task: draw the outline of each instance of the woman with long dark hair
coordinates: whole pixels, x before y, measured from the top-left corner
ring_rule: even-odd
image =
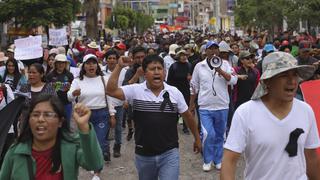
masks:
[[[104,161],[110,161],[109,141],[106,138],[109,127],[109,120],[112,127],[113,127],[116,121],[115,118],[115,111],[114,107],[112,103],[111,97],[107,96],[107,100],[105,90],[108,79],[108,76],[104,76],[98,63],[98,59],[94,54],[89,54],[84,56],[79,78],[75,78],[72,82],[70,89],[68,92],[68,99],[71,101],[77,101],[87,106],[92,112],[91,116],[89,121],[92,123],[97,135],[98,140],[104,156]],[[95,175],[99,176],[101,169],[95,169]]]
[[[23,126],[22,131],[15,144],[10,148],[5,157],[3,166],[0,173],[0,179],[14,179],[18,180],[33,179],[55,179],[59,180],[66,179],[77,179],[79,166],[81,166],[87,170],[91,170],[103,167],[102,154],[96,139],[94,130],[88,122],[91,112],[88,108],[81,104],[76,104],[74,108],[74,112],[73,116],[79,130],[78,136],[75,136],[68,128],[65,114],[63,106],[57,97],[45,94],[42,94],[33,100],[23,122]]]
[[[14,90],[19,89],[22,84],[26,84],[27,83],[27,79],[26,79],[25,75],[20,73],[18,63],[13,59],[8,59],[6,63],[6,69],[4,75],[2,84],[3,83],[7,84],[11,87],[12,91],[16,91]]]
[[[44,69],[42,65],[38,63],[34,63],[29,66],[28,73],[28,83],[21,86],[20,91],[21,92],[26,93],[30,93],[31,97],[31,100],[35,99],[38,95],[43,94],[57,95],[56,94],[54,87],[50,83],[46,83],[45,73]]]

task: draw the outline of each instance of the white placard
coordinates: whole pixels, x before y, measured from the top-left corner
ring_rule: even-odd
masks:
[[[54,46],[61,46],[68,45],[67,35],[66,28],[63,28],[59,29],[49,29],[49,45]]]
[[[42,39],[41,35],[37,35],[39,36],[30,36],[26,38],[18,39],[14,41],[15,49],[14,54],[14,58],[18,60],[28,60],[42,57],[43,55],[42,43]]]
[[[73,74],[74,78],[79,77],[80,72],[80,68],[74,67],[70,67],[70,72]]]

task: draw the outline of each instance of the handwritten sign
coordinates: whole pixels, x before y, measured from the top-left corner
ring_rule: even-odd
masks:
[[[63,28],[59,29],[49,29],[49,45],[54,46],[61,46],[68,45],[67,35],[66,28]]]
[[[300,85],[303,95],[304,99],[312,108],[314,112],[316,117],[319,134],[320,134],[320,92],[320,80],[315,80],[313,81],[307,81],[303,83]],[[318,148],[318,153],[320,156],[320,148]]]
[[[14,53],[14,58],[18,60],[28,60],[42,57],[43,55],[42,43],[42,39],[41,35],[37,35],[39,36],[30,36],[26,38],[16,39],[14,42],[15,48],[16,46]]]

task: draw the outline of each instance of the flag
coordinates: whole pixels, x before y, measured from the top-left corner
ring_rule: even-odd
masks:
[[[24,107],[25,97],[17,97],[16,99],[12,101],[1,110],[0,113],[1,120],[0,121],[0,154],[2,153],[3,147],[5,143],[8,132],[11,126],[18,118],[21,113],[22,108]]]
[[[312,81],[307,81],[303,83],[300,85],[303,95],[304,99],[312,108],[315,114],[315,118],[316,117],[319,134],[320,134],[320,92],[320,80],[316,80]],[[319,156],[320,154],[320,148],[317,149]]]

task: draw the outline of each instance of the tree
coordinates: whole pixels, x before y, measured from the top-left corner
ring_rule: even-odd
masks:
[[[42,26],[47,27],[53,24],[58,27],[66,25],[75,19],[75,14],[80,11],[81,4],[79,0],[31,0],[33,1],[27,0],[8,0],[0,2],[0,22],[6,22],[10,21],[14,19],[16,25],[20,25],[21,27],[32,28]]]
[[[114,15],[108,18],[110,19],[107,19],[107,23],[106,23],[108,27],[113,29],[114,28],[124,30],[128,29],[129,25],[129,20],[127,16],[121,15]]]
[[[254,27],[262,29],[268,29],[273,31],[275,27],[282,27],[283,18],[287,21],[290,29],[298,29],[300,21],[307,21],[309,25],[315,26],[320,25],[320,19],[318,18],[320,15],[320,0],[257,0],[238,0],[237,5],[235,9],[236,25],[239,26],[250,27]]]
[[[127,30],[128,28],[132,30],[136,27],[138,31],[140,33],[144,31],[153,25],[154,21],[152,17],[148,15],[146,15],[140,12],[136,12],[129,8],[127,8],[120,6],[118,6],[113,9],[111,16],[107,19],[106,24],[109,28],[115,28],[123,30]]]
[[[320,0],[286,0],[286,4],[287,4],[286,8],[284,10],[284,14],[286,15],[288,24],[290,28],[295,28],[299,27],[299,22],[300,20],[305,21],[307,21],[309,25],[318,26],[320,25],[320,19],[318,18],[320,15]]]
[[[86,26],[87,35],[88,37],[93,39],[97,39],[98,35],[98,30],[99,30],[97,26],[98,24],[98,19],[97,15],[99,11],[99,0],[85,0],[84,3],[84,10],[86,14],[86,23],[85,28]]]
[[[140,33],[142,33],[154,24],[154,20],[152,16],[146,15],[142,13],[137,13],[137,22],[136,20],[137,27],[137,31]]]
[[[262,1],[258,0],[239,0],[235,10],[236,18],[236,23],[238,26],[242,26],[253,27],[263,29],[269,29],[272,33],[274,29],[281,26],[283,21],[283,10],[284,4],[283,0],[266,0]]]

